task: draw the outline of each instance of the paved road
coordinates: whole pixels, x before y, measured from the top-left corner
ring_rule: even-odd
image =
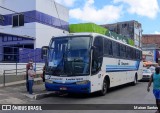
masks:
[[[18,104],[25,104],[23,103],[32,104],[155,104],[154,96],[153,95],[151,90],[151,92],[147,92],[146,90],[148,82],[140,82],[135,86],[133,86],[127,85],[115,88],[112,88],[106,96],[99,96],[96,94],[88,95],[90,96],[84,95],[86,96],[82,95],[54,95],[50,97],[38,100],[31,99],[24,96],[24,93],[26,93],[25,88],[24,86],[14,87],[9,87],[0,90],[0,103],[4,103],[9,104],[9,103]],[[81,113],[85,112],[90,113],[100,113],[104,112],[109,113],[153,113],[156,111],[154,110],[119,110],[121,111],[109,110],[105,111],[101,110],[91,110],[83,111],[85,110],[73,111],[75,110],[64,111],[56,110],[58,111],[54,111],[54,113]],[[34,90],[36,93],[40,91],[38,89],[44,90],[43,89],[45,88],[41,85],[39,85],[34,87]],[[50,111],[41,111],[38,113],[48,113],[52,111]]]

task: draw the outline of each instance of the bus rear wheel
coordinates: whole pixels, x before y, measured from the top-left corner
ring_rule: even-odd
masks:
[[[137,73],[134,78],[134,82],[133,80],[132,84],[134,87],[136,85],[138,81],[137,80]]]
[[[107,80],[104,79],[102,88],[100,92],[98,93],[102,96],[105,96],[108,90],[108,84]]]

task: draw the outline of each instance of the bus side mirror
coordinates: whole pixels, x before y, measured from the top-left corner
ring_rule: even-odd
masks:
[[[43,59],[47,57],[49,47],[47,46],[43,46],[41,50],[41,58]]]

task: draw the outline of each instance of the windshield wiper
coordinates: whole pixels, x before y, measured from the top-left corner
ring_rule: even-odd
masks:
[[[73,61],[76,62],[82,62],[84,60],[81,58],[74,58]]]
[[[58,75],[56,72],[58,69],[61,63],[64,63],[65,58],[65,54],[67,53],[64,52],[60,61],[56,68],[53,70],[53,74]],[[63,66],[63,74],[65,74],[64,71],[64,64]],[[62,72],[62,70],[62,69],[60,69],[61,71],[58,73],[60,73],[59,76]]]

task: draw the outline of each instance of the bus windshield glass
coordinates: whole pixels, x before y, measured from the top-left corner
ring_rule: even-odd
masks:
[[[88,36],[84,37],[73,37],[74,36],[70,37],[54,38],[50,44],[48,58],[48,70],[45,70],[49,72],[48,74],[56,76],[68,76],[85,75],[89,75],[90,70],[89,70],[90,52],[91,37]]]

